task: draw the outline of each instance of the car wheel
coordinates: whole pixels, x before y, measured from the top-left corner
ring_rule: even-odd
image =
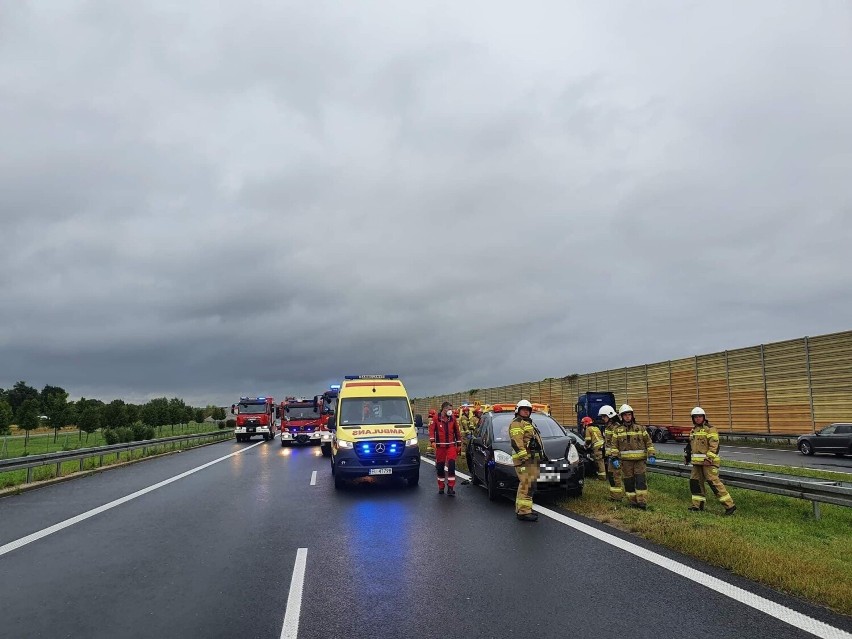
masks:
[[[488,497],[490,501],[497,501],[500,496],[497,490],[496,481],[495,481],[492,473],[488,471],[486,478],[487,489],[488,493]]]
[[[339,489],[338,490],[343,488],[344,483],[343,479],[339,476],[335,474],[334,477],[334,485],[335,489]]]
[[[660,430],[655,430],[652,437],[652,441],[656,443],[660,443],[662,434]]]
[[[420,475],[419,470],[411,474],[406,478],[408,486],[412,488],[417,486],[419,483],[419,479]]]
[[[482,484],[481,480],[476,476],[473,465],[472,464],[469,455],[467,461],[468,467],[468,471],[470,475],[472,485],[477,486]]]
[[[805,440],[805,441],[800,442],[799,447],[800,452],[804,455],[809,456],[814,454],[814,450],[812,445],[809,441]]]
[[[577,487],[568,487],[566,492],[569,498],[578,498],[582,496],[583,489],[582,485]]]

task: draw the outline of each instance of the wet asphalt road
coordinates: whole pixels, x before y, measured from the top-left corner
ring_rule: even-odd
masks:
[[[805,468],[836,472],[852,473],[852,455],[838,456],[832,454],[817,454],[810,456],[803,455],[797,451],[778,449],[773,449],[730,445],[722,443],[721,454],[723,459],[763,464]],[[661,452],[677,455],[682,455],[685,443],[659,443],[654,446]]]
[[[490,503],[481,487],[459,486],[457,498],[436,495],[433,467],[423,463],[420,486],[412,489],[393,479],[362,480],[339,492],[334,489],[328,462],[315,447],[282,448],[277,441],[258,445],[222,443],[0,499],[0,546],[240,449],[244,452],[0,556],[0,637],[238,637],[279,638],[297,549],[308,548],[299,637],[553,637],[571,635],[591,638],[740,637],[805,638],[809,634],[547,517],[532,525],[515,521],[511,502]],[[850,632],[852,622],[642,541],[606,528],[611,533]],[[317,471],[316,486],[309,485],[313,470]]]

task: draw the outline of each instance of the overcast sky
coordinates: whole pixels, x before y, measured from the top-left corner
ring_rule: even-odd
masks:
[[[842,1],[632,2],[132,2],[0,2],[0,386],[59,384],[76,396],[143,400],[166,393],[199,404],[228,404],[241,394],[314,394],[347,373],[400,373],[415,396],[600,370],[852,328],[852,3]]]

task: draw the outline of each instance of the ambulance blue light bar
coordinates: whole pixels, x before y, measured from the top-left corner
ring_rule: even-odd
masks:
[[[340,390],[341,386],[340,384],[334,384],[330,385],[330,390]]]
[[[400,375],[396,374],[386,374],[384,375],[346,375],[345,378],[347,380],[357,380],[386,379],[398,379]]]

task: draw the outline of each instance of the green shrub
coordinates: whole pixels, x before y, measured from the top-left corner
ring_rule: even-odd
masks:
[[[115,429],[114,429],[121,443],[128,443],[133,441],[133,431],[128,427],[120,427]]]
[[[226,422],[226,428],[231,429],[236,428],[236,420],[234,419],[228,419]]]
[[[217,423],[218,428],[221,430],[225,429],[227,426],[226,421],[224,420],[218,420]]]
[[[118,434],[115,429],[108,428],[103,430],[102,433],[105,441],[107,445],[112,445],[120,443],[120,438]]]
[[[137,441],[153,439],[155,435],[154,427],[146,425],[140,421],[136,421],[131,427],[132,437],[132,441]]]

